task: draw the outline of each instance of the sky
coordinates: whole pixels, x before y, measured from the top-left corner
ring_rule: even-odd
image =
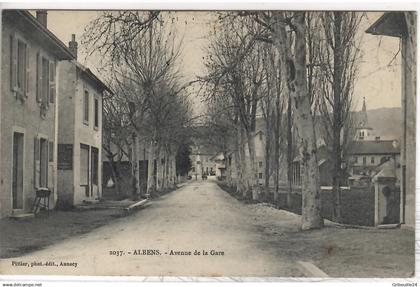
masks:
[[[375,36],[363,32],[381,16],[382,12],[367,12],[362,21],[359,34],[362,40],[361,46],[362,59],[360,63],[358,77],[355,84],[354,97],[354,110],[360,110],[365,97],[368,110],[386,107],[401,107],[401,75],[400,71],[401,65],[399,48],[400,42],[397,38]],[[198,75],[203,75],[205,71],[202,58],[206,55],[206,49],[209,44],[209,37],[211,30],[211,21],[217,16],[211,12],[175,12],[178,19],[175,23],[178,34],[183,37],[182,63],[181,70],[187,81],[193,80]],[[89,22],[100,14],[96,11],[67,11],[48,11],[48,28],[61,40],[66,44],[71,40],[71,34],[76,34],[76,39],[79,43],[79,62],[95,71],[99,61],[93,57],[86,58],[83,48],[80,44],[80,38]],[[194,100],[196,109],[201,110],[205,108],[198,98]]]

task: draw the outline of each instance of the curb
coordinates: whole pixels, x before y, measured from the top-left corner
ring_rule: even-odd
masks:
[[[297,263],[300,268],[307,277],[327,278],[330,276],[317,267],[317,266],[310,262],[304,261],[297,261]]]

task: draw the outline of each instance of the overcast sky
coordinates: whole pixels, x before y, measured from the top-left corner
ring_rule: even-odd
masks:
[[[373,12],[368,12],[362,22],[360,34],[363,38],[361,47],[363,55],[357,82],[356,82],[354,98],[357,110],[361,108],[363,96],[365,97],[368,109],[374,109],[384,107],[401,107],[401,93],[400,54],[394,57],[399,50],[399,40],[395,38],[374,36],[363,32],[383,13]],[[179,35],[184,36],[182,63],[182,72],[188,80],[192,79],[197,75],[201,75],[205,72],[202,59],[205,55],[211,26],[210,21],[216,16],[210,12],[177,12],[178,20],[176,24]],[[76,34],[76,38],[79,43],[79,61],[94,71],[97,64],[94,58],[85,58],[82,47],[80,47],[80,37],[83,33],[85,26],[93,19],[98,16],[98,12],[92,11],[48,11],[48,28],[61,39],[64,43],[68,44],[72,34]]]

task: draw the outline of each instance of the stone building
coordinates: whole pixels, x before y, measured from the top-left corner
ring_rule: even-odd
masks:
[[[74,33],[69,44],[69,49],[76,59],[62,61],[58,64],[59,80],[59,95],[58,99],[59,105],[58,130],[58,199],[60,206],[71,206],[79,204],[85,201],[90,201],[100,199],[102,192],[102,106],[104,93],[112,91],[89,69],[77,62],[77,44]]]
[[[56,67],[58,62],[64,60],[71,60],[73,56],[69,49],[53,34],[47,29],[47,11],[38,11],[35,19],[28,11],[19,10],[3,10],[2,15],[2,29],[1,85],[0,108],[1,112],[0,127],[0,216],[3,217],[30,211],[34,200],[37,188],[43,187],[51,190],[50,203],[50,208],[54,207],[57,200],[57,141],[58,117],[57,100],[61,95],[57,80]]]

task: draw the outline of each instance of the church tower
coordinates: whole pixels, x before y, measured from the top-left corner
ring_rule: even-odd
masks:
[[[355,138],[357,140],[368,140],[372,138],[373,136],[373,130],[372,128],[368,126],[368,118],[366,104],[365,97],[363,97],[363,104],[362,108],[356,129],[356,133]]]

